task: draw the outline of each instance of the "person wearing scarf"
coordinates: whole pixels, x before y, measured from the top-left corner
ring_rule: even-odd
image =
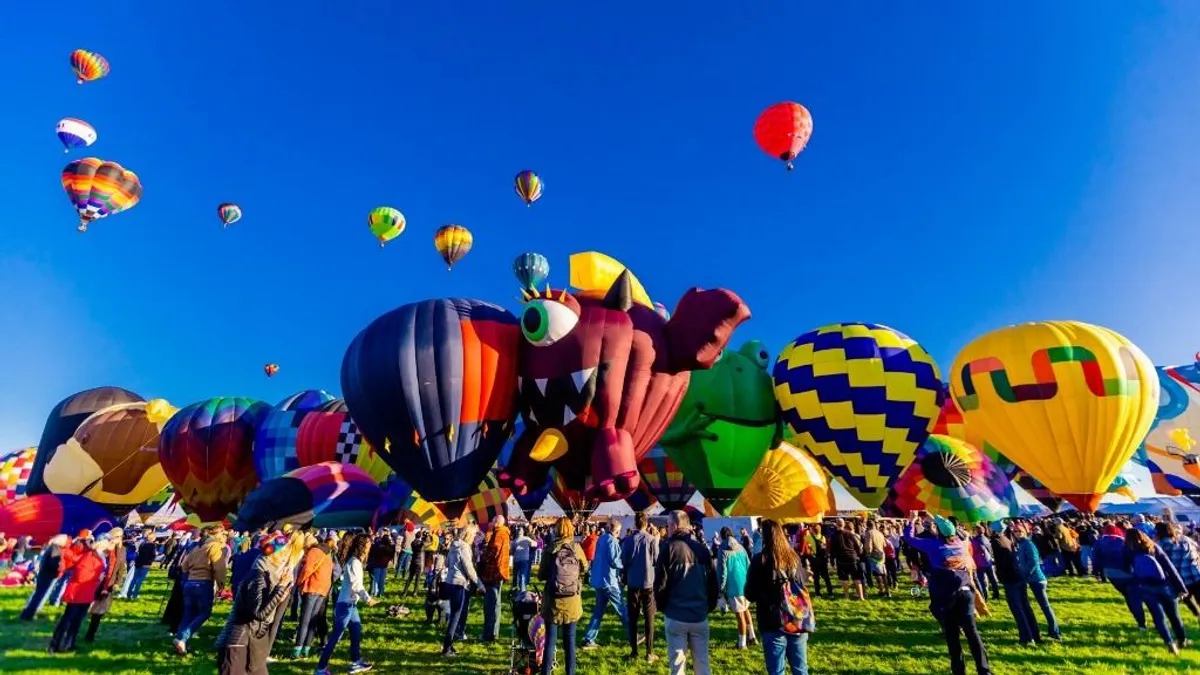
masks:
[[[241,580],[241,586],[235,590],[233,606],[226,623],[216,642],[219,675],[266,675],[268,658],[273,640],[274,619],[289,596],[292,586],[292,571],[298,558],[298,547],[292,546],[287,535],[277,533],[264,539],[259,545],[262,555],[255,560],[253,567]]]

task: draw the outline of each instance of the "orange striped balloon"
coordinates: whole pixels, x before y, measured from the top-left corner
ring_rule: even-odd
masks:
[[[85,233],[90,222],[133,208],[140,200],[143,190],[139,177],[119,164],[93,157],[74,160],[63,169],[61,181],[68,198],[79,213],[80,220],[79,231]]]

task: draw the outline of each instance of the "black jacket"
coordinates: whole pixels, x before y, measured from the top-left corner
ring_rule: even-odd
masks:
[[[796,569],[788,572],[777,572],[768,564],[765,553],[761,552],[752,557],[748,571],[745,592],[746,599],[755,604],[757,626],[760,634],[779,630],[781,626],[780,622],[784,583],[788,581],[795,581],[806,588],[806,580],[802,565]]]
[[[266,659],[271,654],[272,630],[276,613],[290,596],[291,584],[273,585],[265,570],[255,567],[242,581],[241,586],[235,590],[233,605],[225,626],[217,640],[216,646],[217,650],[246,648],[246,673],[266,672]]]
[[[157,554],[157,546],[153,542],[145,541],[138,547],[135,562],[136,567],[146,568],[151,567],[155,561]]]
[[[1006,534],[999,534],[992,537],[992,549],[994,560],[994,566],[998,579],[1002,584],[1015,583],[1025,580],[1016,563],[1015,544]]]
[[[713,559],[707,547],[688,536],[678,533],[663,543],[656,562],[654,587],[656,606],[668,617],[678,621],[691,622],[701,622],[717,607],[718,593],[717,576]]]

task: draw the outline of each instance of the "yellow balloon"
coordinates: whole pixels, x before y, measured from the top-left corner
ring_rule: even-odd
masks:
[[[633,301],[653,309],[653,304],[640,281],[620,262],[602,253],[593,251],[573,254],[570,258],[570,284],[584,294],[593,293],[602,296],[622,272],[629,271],[631,293]]]
[[[760,516],[783,522],[817,521],[832,509],[830,488],[825,474],[816,460],[798,448],[783,441],[778,448],[769,450],[741,494],[732,511],[732,516]]]
[[[1148,432],[1158,410],[1159,380],[1151,362],[1136,345],[1110,329],[1075,321],[1054,321],[1022,324],[1001,329],[976,339],[959,354],[953,366],[950,389],[968,424],[1045,487],[1083,511],[1095,511],[1102,496]]]

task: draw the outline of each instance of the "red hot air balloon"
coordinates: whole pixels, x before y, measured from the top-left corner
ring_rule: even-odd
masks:
[[[757,119],[754,129],[754,136],[761,149],[767,154],[785,162],[788,170],[794,169],[792,162],[805,147],[811,136],[813,128],[813,118],[804,106],[793,102],[784,102],[770,106]]]

